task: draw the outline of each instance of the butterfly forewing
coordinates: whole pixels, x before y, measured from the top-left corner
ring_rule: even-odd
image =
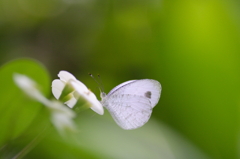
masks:
[[[135,81],[138,81],[136,80],[131,80],[127,81],[123,83],[120,84],[112,89],[108,94],[109,95],[111,95],[112,94],[120,88],[125,86]]]
[[[111,95],[118,94],[132,94],[145,97],[149,99],[151,103],[152,108],[153,107],[158,103],[160,96],[161,90],[161,86],[159,82],[155,80],[147,79],[144,79],[140,80],[133,80],[125,82],[117,86],[107,95],[109,99]]]

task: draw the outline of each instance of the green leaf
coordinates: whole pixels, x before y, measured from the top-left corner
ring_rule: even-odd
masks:
[[[113,120],[109,113],[107,113],[103,116],[98,115],[92,116],[93,112],[89,110],[83,113],[76,118],[76,122],[79,127],[79,132],[69,138],[65,138],[65,140],[58,135],[56,135],[56,130],[54,129],[49,133],[46,136],[26,157],[27,158],[49,158],[66,159],[64,158],[73,159],[77,158],[106,159],[114,158],[123,159],[143,159],[154,158],[171,159],[175,158],[180,159],[208,159],[209,157],[198,149],[186,139],[165,124],[156,121],[152,119],[145,125],[139,129],[128,131],[121,129]]]
[[[0,125],[1,129],[0,134],[0,146],[4,144],[8,141],[17,137],[22,134],[31,123],[35,117],[39,112],[41,108],[41,104],[39,102],[32,100],[27,96],[17,87],[13,81],[13,74],[18,73],[23,74],[28,76],[37,82],[41,88],[39,88],[43,94],[48,95],[50,88],[50,81],[49,76],[45,68],[41,64],[36,61],[29,59],[19,59],[10,62],[4,65],[0,69],[0,88],[1,86],[0,93]]]

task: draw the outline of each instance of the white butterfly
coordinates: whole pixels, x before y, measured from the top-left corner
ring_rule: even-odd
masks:
[[[101,94],[102,101],[101,102],[104,107],[108,110],[117,124],[124,129],[130,130],[131,129],[135,129],[140,127],[144,125],[149,119],[151,115],[153,107],[157,104],[160,98],[161,91],[162,89],[161,85],[158,81],[150,79],[142,79],[140,80],[135,80],[127,81],[117,86],[110,91],[107,95],[103,92]]]

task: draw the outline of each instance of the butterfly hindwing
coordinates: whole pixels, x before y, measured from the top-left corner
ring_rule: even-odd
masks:
[[[152,108],[149,100],[141,96],[126,94],[121,94],[123,95],[117,95],[111,96],[105,104],[105,106],[108,110],[114,119],[117,124],[124,129],[134,129],[139,127],[143,125],[148,121],[150,117],[152,112]]]

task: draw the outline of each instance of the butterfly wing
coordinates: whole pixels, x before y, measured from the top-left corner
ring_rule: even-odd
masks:
[[[149,100],[140,96],[127,94],[123,94],[119,95],[114,95],[109,98],[105,104],[105,106],[108,110],[117,124],[124,129],[135,129],[142,126],[143,125],[148,121],[150,117],[152,112],[152,108]]]
[[[143,125],[148,121],[150,117],[152,112],[152,108],[156,105],[159,100],[161,91],[161,86],[159,82],[154,80],[146,79],[142,79],[144,80],[134,80],[125,82],[115,87],[107,96],[102,99],[102,103],[108,110],[118,125],[124,129],[135,129],[142,126]]]
[[[150,79],[143,79],[139,80],[133,80],[125,82],[117,86],[111,90],[107,96],[109,99],[112,95],[121,94],[131,94],[146,97],[150,100],[152,108],[157,104],[160,98],[161,91],[162,89],[161,85],[158,81]]]

